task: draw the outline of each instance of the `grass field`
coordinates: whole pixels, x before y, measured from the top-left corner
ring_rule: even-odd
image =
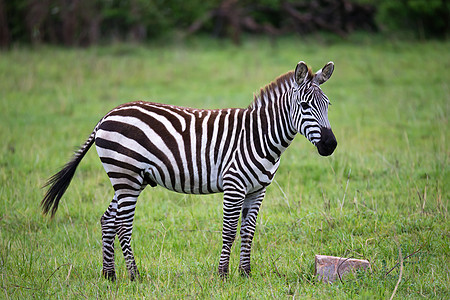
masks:
[[[265,40],[247,40],[241,48],[222,42],[199,39],[162,46],[117,45],[84,49],[66,49],[47,47],[0,52],[0,298],[11,299],[36,298],[168,299],[175,298],[390,298],[397,283],[396,298],[450,298],[449,145],[448,117],[450,113],[450,42],[405,42],[363,38],[341,42],[284,38],[274,44]],[[45,191],[39,187],[71,157],[71,152],[84,142],[99,119],[116,105],[133,100],[145,100],[205,108],[245,107],[251,102],[253,93],[279,75],[294,68],[300,59],[317,70],[330,60],[335,62],[335,73],[322,88],[331,100],[329,118],[338,141],[338,147],[331,157],[319,157],[315,147],[299,135],[284,155],[274,183],[269,188],[258,219],[252,254],[252,278],[241,278],[238,273],[239,241],[233,246],[230,278],[223,282],[216,274],[221,246],[221,195],[193,196],[173,193],[160,188],[147,188],[139,199],[134,226],[132,245],[143,279],[134,283],[129,281],[120,248],[116,241],[117,282],[111,283],[102,278],[100,218],[112,198],[113,191],[95,151],[91,149],[79,167],[54,219],[43,218],[39,205]],[[372,264],[370,271],[331,285],[318,283],[314,276],[314,254],[321,254],[369,259]]]

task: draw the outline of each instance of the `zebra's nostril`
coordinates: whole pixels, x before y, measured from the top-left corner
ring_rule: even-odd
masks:
[[[337,146],[337,142],[335,138],[333,139],[332,139],[329,145],[331,145],[329,146],[335,149]]]
[[[325,142],[325,144],[328,148],[332,148],[335,149],[337,145],[337,142],[334,136],[334,134],[331,138],[330,135]]]

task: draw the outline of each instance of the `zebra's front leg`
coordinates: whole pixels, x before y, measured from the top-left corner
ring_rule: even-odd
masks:
[[[252,242],[256,226],[256,222],[259,210],[263,199],[265,195],[265,187],[263,189],[255,193],[248,195],[245,199],[243,204],[240,234],[241,238],[241,243],[240,260],[239,269],[242,276],[250,276],[251,272],[251,268],[250,259]]]
[[[222,236],[223,242],[218,271],[219,275],[224,278],[228,276],[228,271],[231,248],[236,236],[238,222],[245,195],[244,193],[233,190],[224,190],[223,215],[223,225]]]
[[[114,254],[114,243],[116,232],[116,228],[115,221],[117,210],[117,198],[115,194],[113,199],[108,208],[101,218],[102,240],[103,266],[103,271],[102,269],[103,276],[107,279],[114,281],[116,277],[115,273]]]

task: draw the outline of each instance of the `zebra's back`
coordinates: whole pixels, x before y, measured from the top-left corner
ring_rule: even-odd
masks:
[[[245,118],[245,109],[237,109],[202,110],[148,102],[131,102],[119,106],[108,113],[97,125],[95,141],[98,153],[106,171],[113,182],[113,186],[123,188],[124,183],[137,189],[144,181],[151,185],[160,185],[177,192],[197,194],[223,192],[222,180],[224,171],[234,152]],[[115,174],[127,174],[127,178],[122,177],[114,182]]]

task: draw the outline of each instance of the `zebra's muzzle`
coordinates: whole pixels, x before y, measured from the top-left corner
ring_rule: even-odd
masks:
[[[325,127],[321,128],[321,137],[320,141],[316,144],[319,154],[323,156],[327,156],[331,155],[334,151],[337,145],[337,142],[335,137],[331,129],[329,128],[323,128]]]

